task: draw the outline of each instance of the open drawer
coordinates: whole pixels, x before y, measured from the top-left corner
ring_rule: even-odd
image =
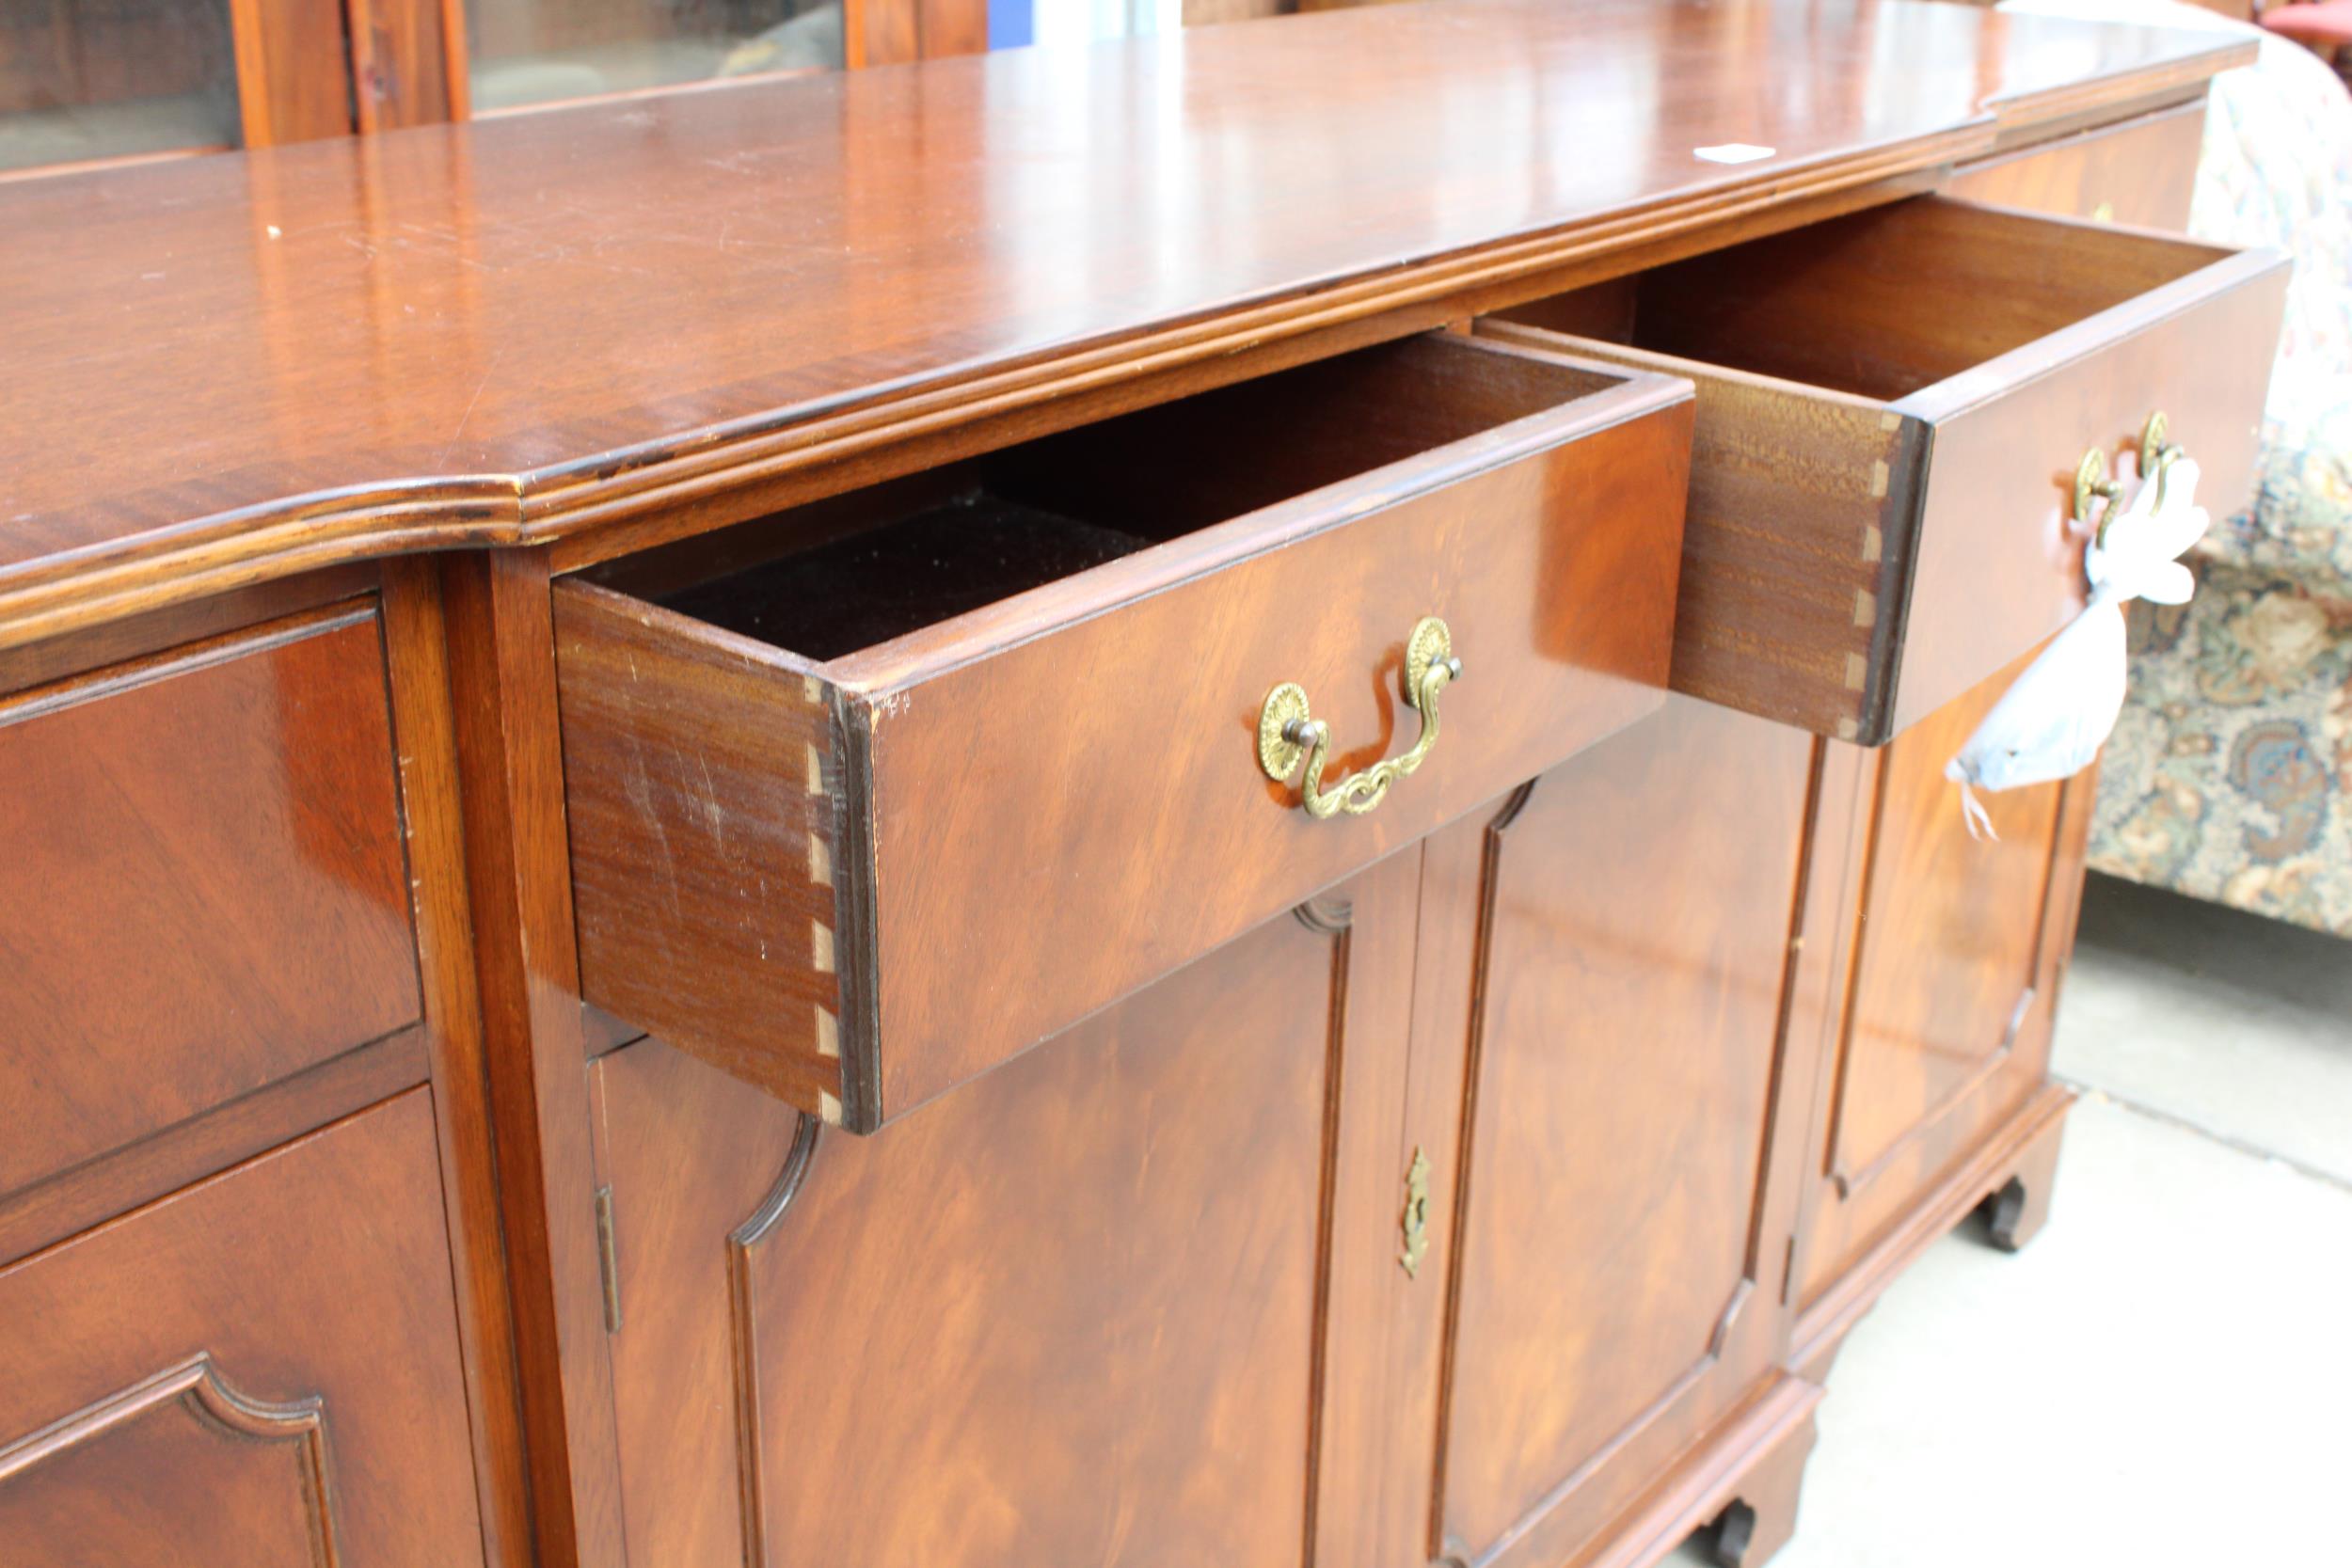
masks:
[[[1853,214],[1511,310],[1479,325],[1496,341],[1561,348],[1692,379],[1699,403],[1672,685],[1677,689],[1830,736],[1874,745],[1976,685],[2058,629],[2082,604],[2081,534],[2071,523],[2076,468],[2091,448],[2128,480],[2149,415],[2165,412],[2170,436],[2202,466],[2200,499],[2219,515],[2248,499],[2288,267],[2283,258],[1928,197]]]
[[[1441,334],[1385,344],[1084,428],[603,566],[556,585],[559,685],[582,987],[586,999],[827,1119],[867,1130],[989,1068],[1632,721],[1663,701],[1687,474],[1691,394],[1682,383]],[[1304,749],[1325,735],[1329,816],[1303,810]],[[1408,757],[1421,765],[1378,793],[1341,780]],[[1447,625],[1451,648],[1416,630],[1432,616]]]

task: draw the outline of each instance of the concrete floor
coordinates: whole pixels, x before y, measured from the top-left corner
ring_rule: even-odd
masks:
[[[2352,943],[2094,877],[2057,1030],[2055,1070],[2086,1093],[2069,1120],[2050,1225],[2022,1255],[1999,1255],[1963,1230],[1938,1243],[1851,1336],[1833,1375],[1793,1542],[1776,1568],[2281,1568],[2352,1562]]]

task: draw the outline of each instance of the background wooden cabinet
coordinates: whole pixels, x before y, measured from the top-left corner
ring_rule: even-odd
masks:
[[[0,8],[0,177],[247,148],[766,76],[850,68],[982,50],[989,45],[988,0],[27,0]]]
[[[0,10],[0,176],[278,144],[335,135],[394,129],[464,115],[462,84],[453,92],[451,71],[463,63],[462,38],[453,40],[444,0],[34,0]]]

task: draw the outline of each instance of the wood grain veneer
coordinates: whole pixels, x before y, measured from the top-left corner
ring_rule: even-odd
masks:
[[[1469,1052],[1470,1078],[1453,1246],[1447,1390],[1430,1539],[1432,1554],[1502,1568],[1578,1562],[1681,1456],[1772,1381],[1801,1118],[1779,1094],[1785,972],[1798,927],[1816,742],[1803,733],[1696,701],[1675,699],[1665,709],[1537,779],[1513,811],[1448,830],[1429,849],[1433,861],[1452,853],[1441,841],[1471,832],[1480,840],[1483,890],[1463,972],[1438,979],[1445,995],[1469,1001],[1444,1039],[1416,1042],[1416,1050]]]
[[[0,699],[0,994],[5,1000],[0,1100],[9,1129],[0,1143],[0,1197],[414,1025],[421,1018],[418,960],[410,921],[381,637],[373,602],[362,600],[218,638]]]
[[[1439,3],[1293,17],[1071,53],[1035,50],[8,185],[0,191],[0,274],[17,398],[0,421],[0,642],[359,554],[548,538],[656,512],[962,420],[1549,272],[1658,241],[1935,168],[1991,144],[2000,126],[2181,91],[2251,52],[2241,40],[1878,0],[1804,20],[1764,5]],[[1694,161],[1692,148],[1734,140],[1772,145],[1773,157],[1735,167]]]
[[[411,899],[424,979],[425,1016],[443,1202],[449,1234],[487,1568],[528,1568],[533,1554],[518,1369],[489,1086],[490,1066],[468,888],[451,670],[451,635],[437,562],[417,557],[386,563],[381,603],[408,846]]]
[[[0,1262],[14,1261],[146,1203],[153,1202],[216,1172],[427,1080],[428,1062],[424,1029],[402,1030],[189,1117],[112,1152],[74,1165],[0,1196]]]

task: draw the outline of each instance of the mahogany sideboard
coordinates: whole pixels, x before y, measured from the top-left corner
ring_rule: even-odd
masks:
[[[1914,1255],[1974,1211],[2010,1247],[2042,1222],[2068,1096],[2043,1070],[2080,881],[2086,782],[1994,797],[1997,841],[1972,842],[1941,768],[2008,676],[2080,604],[2073,478],[2087,451],[2127,475],[2157,410],[2223,505],[2248,487],[2284,262],[2181,239],[2207,78],[2250,55],[2234,40],[1919,5],[1429,0],[1070,51],[1017,51],[0,187],[0,1561],[48,1564],[1252,1565],[1630,1568],[1699,1533],[1722,1562],[1761,1561],[1790,1531],[1817,1404],[1842,1336]]]

